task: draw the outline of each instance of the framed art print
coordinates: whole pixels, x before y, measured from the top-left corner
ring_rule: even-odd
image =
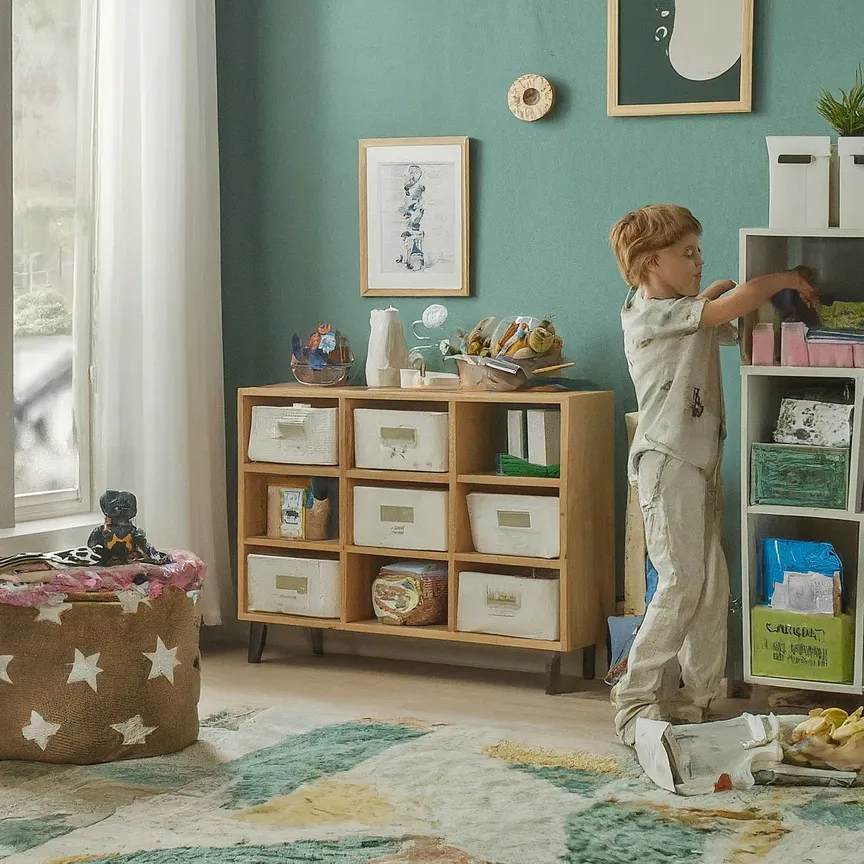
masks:
[[[607,85],[607,113],[611,116],[750,112],[752,100],[753,0],[608,0]]]
[[[445,137],[408,139],[360,139],[360,219],[361,293],[365,296],[467,296],[469,292],[469,236],[468,137]]]

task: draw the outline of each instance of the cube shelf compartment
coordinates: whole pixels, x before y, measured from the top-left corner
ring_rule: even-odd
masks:
[[[274,624],[415,638],[527,648],[549,652],[553,666],[564,652],[591,648],[605,641],[605,619],[614,612],[614,401],[612,392],[518,392],[514,393],[384,390],[348,387],[316,390],[290,385],[244,388],[238,391],[238,618],[253,622],[253,639],[261,639],[261,624]],[[559,571],[560,638],[553,641],[456,631],[459,573],[480,570],[496,571],[509,573],[516,567],[535,567]],[[368,485],[446,490],[449,494],[447,550],[441,552],[362,547],[354,543],[353,488]],[[449,472],[441,473],[362,469],[355,466],[353,409],[366,408],[445,411],[448,416]],[[246,555],[263,551],[267,554],[339,557],[342,575],[342,599],[340,619],[318,619],[249,611],[247,604]],[[476,553],[468,520],[467,494],[478,491],[555,496],[560,498],[560,555],[553,560]],[[339,465],[329,470],[313,466],[250,463],[247,454],[252,408],[257,405],[291,405],[297,402],[339,409]],[[370,585],[382,563],[411,559],[447,561],[449,571],[447,624],[415,627],[382,625],[373,616]],[[264,537],[267,482],[323,476],[337,477],[339,489],[339,538],[325,541],[277,540]],[[495,475],[495,454],[506,450],[506,408],[543,406],[561,409],[561,478],[500,477]],[[250,659],[260,658],[261,641],[257,651],[250,642]]]

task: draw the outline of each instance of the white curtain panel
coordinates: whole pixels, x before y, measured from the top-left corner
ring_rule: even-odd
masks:
[[[231,586],[227,529],[220,270],[219,198],[214,0],[101,0],[99,13],[97,119],[97,299],[95,340],[97,463],[101,463],[100,488],[128,489],[138,496],[140,525],[157,548],[189,549],[208,563],[209,575],[199,608],[206,624],[218,624]]]

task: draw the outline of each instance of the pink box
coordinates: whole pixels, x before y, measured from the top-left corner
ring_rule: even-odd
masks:
[[[810,365],[808,346],[805,337],[806,329],[804,323],[782,323],[781,328],[781,366],[792,366],[805,367]]]
[[[838,368],[853,368],[853,345],[846,343],[816,342],[807,342],[807,348],[811,367]]]
[[[773,366],[777,365],[775,358],[775,338],[773,324],[757,324],[752,333],[752,365],[769,366]]]
[[[855,368],[864,368],[864,344],[853,344],[853,361]]]

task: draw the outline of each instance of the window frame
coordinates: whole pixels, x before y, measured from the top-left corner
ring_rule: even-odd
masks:
[[[0,351],[0,399],[10,406],[9,421],[0,427],[0,477],[6,477],[11,454],[12,484],[0,483],[0,488],[11,489],[10,501],[0,500],[0,527],[91,512],[93,499],[93,335],[92,312],[95,295],[95,241],[96,207],[95,180],[96,42],[98,30],[98,0],[80,0],[78,85],[76,123],[75,213],[88,213],[88,231],[76,232],[73,254],[73,408],[78,448],[78,477],[77,488],[19,495],[15,493],[14,468],[15,447],[12,385],[14,381],[14,331],[12,321],[13,282],[12,215],[13,210],[12,149],[12,0],[1,0],[0,48],[4,80],[0,82],[0,93],[10,119],[0,133],[9,146],[0,146],[0,173],[8,175],[8,192],[0,185],[0,233],[9,239],[6,262],[0,258],[0,267],[9,280],[1,292],[10,313],[0,317],[9,322],[8,331],[0,336],[0,346],[8,342],[9,348]],[[9,401],[5,402],[4,383],[9,378]],[[6,232],[1,224],[8,208],[8,222]]]

